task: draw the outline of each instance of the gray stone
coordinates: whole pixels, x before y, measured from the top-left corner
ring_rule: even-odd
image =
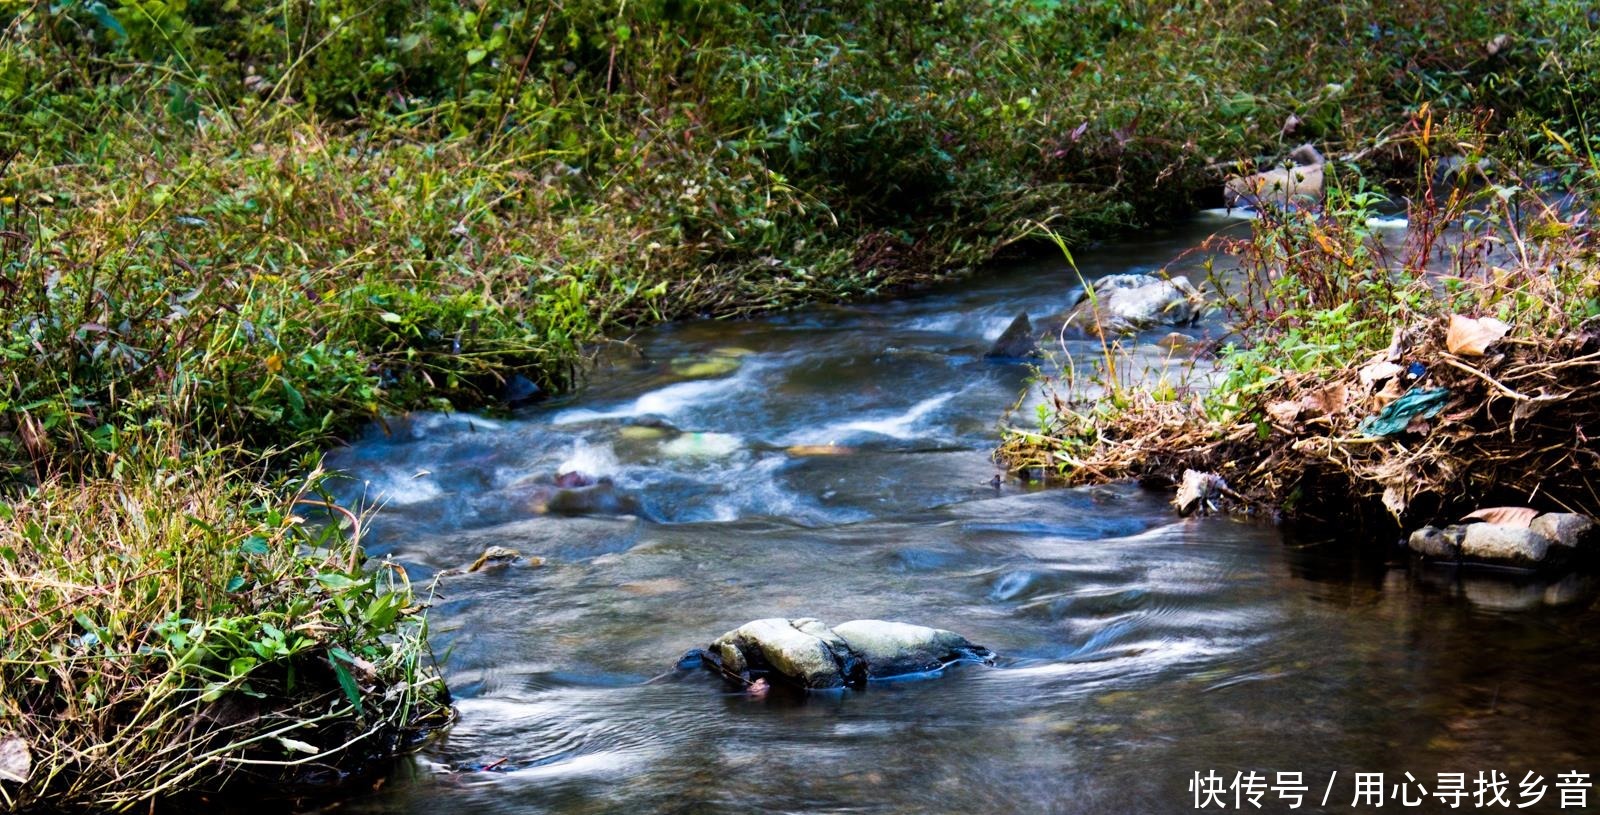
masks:
[[[1228,207],[1270,208],[1283,210],[1303,207],[1320,203],[1324,195],[1324,157],[1312,146],[1308,144],[1297,148],[1289,154],[1287,162],[1279,167],[1246,176],[1233,176],[1226,179],[1223,190],[1225,203]]]
[[[947,630],[903,623],[877,620],[855,620],[836,625],[833,631],[866,660],[869,678],[881,678],[936,671],[954,662],[976,661],[991,665],[995,656],[987,649],[974,645],[958,634]]]
[[[798,619],[768,618],[751,622],[724,634],[711,644],[710,653],[719,659],[723,671],[748,679],[754,673],[771,672],[809,689],[830,689],[858,683],[864,676],[865,666],[844,641],[817,620],[809,618]]]
[[[1460,554],[1461,527],[1450,527],[1446,529],[1430,526],[1412,532],[1408,540],[1408,545],[1411,550],[1426,557],[1451,560],[1457,560]]]
[[[1057,324],[1092,334],[1111,333],[1129,333],[1158,325],[1188,325],[1198,318],[1204,301],[1202,295],[1185,277],[1165,279],[1145,274],[1110,275],[1092,284],[1092,297],[1089,293]]]
[[[1020,312],[985,354],[985,358],[1008,358],[1019,359],[1036,354],[1038,342],[1027,312]]]
[[[859,686],[867,680],[936,671],[958,660],[993,664],[994,654],[951,631],[901,623],[859,619],[832,629],[813,618],[794,619],[770,618],[750,622],[717,638],[705,652],[692,651],[684,660],[720,670],[723,674],[748,684],[765,677],[810,689],[833,689]]]
[[[1498,564],[1529,567],[1538,565],[1544,562],[1551,546],[1551,539],[1528,528],[1520,528],[1483,523],[1467,525],[1461,539],[1461,552],[1464,558]]]
[[[1535,518],[1530,525],[1531,530],[1548,538],[1555,544],[1573,549],[1588,548],[1600,534],[1600,526],[1589,516],[1577,513],[1546,513]]]
[[[1288,154],[1287,160],[1295,166],[1320,166],[1326,163],[1325,157],[1310,142],[1297,147]]]

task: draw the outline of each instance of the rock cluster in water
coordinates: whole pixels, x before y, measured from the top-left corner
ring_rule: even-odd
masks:
[[[745,685],[761,680],[776,680],[808,689],[835,689],[860,686],[871,680],[934,672],[958,662],[994,663],[994,653],[948,630],[879,620],[854,620],[831,628],[814,618],[769,618],[752,621],[717,638],[707,649],[692,651],[684,659],[685,664],[698,660],[701,665]]]
[[[1573,513],[1546,513],[1536,517],[1526,526],[1480,523],[1439,527],[1428,526],[1413,532],[1407,543],[1411,550],[1428,558],[1522,567],[1536,567],[1568,563],[1580,556],[1591,553],[1600,541],[1600,525],[1587,516]]]

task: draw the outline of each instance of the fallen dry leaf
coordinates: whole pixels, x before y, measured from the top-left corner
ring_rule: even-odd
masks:
[[[1404,512],[1408,504],[1408,499],[1404,492],[1393,485],[1386,487],[1382,497],[1382,502],[1395,518],[1399,518]]]
[[[31,757],[26,740],[10,734],[2,734],[0,738],[0,780],[25,783],[31,772]]]
[[[1514,528],[1528,528],[1535,517],[1540,514],[1537,510],[1525,507],[1496,507],[1477,510],[1464,516],[1462,520],[1470,520],[1477,519],[1489,524]]]
[[[1348,401],[1346,389],[1339,385],[1330,385],[1307,394],[1301,398],[1301,406],[1305,411],[1314,415],[1331,416],[1343,412]]]
[[[1471,356],[1480,356],[1494,343],[1510,331],[1510,325],[1492,317],[1472,318],[1452,314],[1446,340],[1446,348],[1451,354]]]
[[[1401,397],[1406,392],[1407,388],[1397,379],[1391,379],[1379,392],[1374,395],[1379,409]]]
[[[1396,377],[1404,370],[1400,365],[1386,361],[1379,361],[1361,368],[1358,375],[1361,382],[1370,390],[1375,383]]]
[[[1300,403],[1292,400],[1276,402],[1266,408],[1266,412],[1273,421],[1286,425],[1292,424],[1299,414],[1301,409]]]

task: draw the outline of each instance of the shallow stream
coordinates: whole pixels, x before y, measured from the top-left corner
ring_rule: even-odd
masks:
[[[1529,769],[1553,786],[1533,811],[1556,811],[1558,773],[1600,771],[1600,613],[1587,583],[1424,567],[1331,529],[1292,538],[1264,521],[1176,518],[1163,495],[1128,486],[1042,490],[1002,478],[991,458],[1002,416],[1028,388],[1026,366],[984,360],[983,352],[1017,312],[1056,313],[1079,278],[1059,259],[1002,268],[957,285],[888,303],[813,309],[756,321],[673,324],[635,338],[640,355],[601,373],[584,392],[497,420],[467,415],[409,417],[331,456],[352,478],[344,498],[385,504],[366,540],[371,555],[398,560],[420,584],[498,544],[545,561],[444,578],[430,618],[443,671],[459,700],[460,724],[374,791],[337,807],[358,813],[849,812],[1194,812],[1194,774],[1303,772],[1307,811],[1351,811],[1355,772],[1384,772],[1392,785],[1409,772],[1431,791],[1438,772],[1505,772],[1513,805]],[[704,674],[673,671],[679,655],[748,620],[769,616],[899,620],[952,629],[1000,654],[997,667],[955,666],[944,675],[805,699],[751,698]],[[1223,224],[1211,220],[1080,253],[1085,276],[1171,267],[1200,281],[1202,256],[1184,253]],[[563,490],[556,474],[575,471],[610,483]],[[1064,348],[1082,368],[1100,352],[1092,340]],[[1161,330],[1144,335],[1146,357],[1159,359]],[[1270,791],[1262,811],[1289,811]]]

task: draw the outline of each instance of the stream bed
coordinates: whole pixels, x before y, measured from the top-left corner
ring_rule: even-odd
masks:
[[[1028,389],[1028,367],[983,359],[984,351],[1017,312],[1058,313],[1079,277],[1059,258],[1017,264],[895,302],[811,309],[756,321],[672,324],[634,338],[639,353],[598,374],[583,392],[494,419],[462,414],[408,416],[329,456],[331,467],[350,473],[343,499],[384,505],[364,539],[370,555],[400,562],[419,585],[497,545],[517,549],[526,559],[499,569],[442,577],[430,616],[435,649],[459,705],[460,723],[372,792],[341,802],[340,813],[648,813],[1195,812],[1194,776],[1302,772],[1307,811],[1354,811],[1354,773],[1411,774],[1431,792],[1438,773],[1505,773],[1513,806],[1527,770],[1551,786],[1534,811],[1558,811],[1557,774],[1600,771],[1600,620],[1591,583],[1413,565],[1399,550],[1350,539],[1336,527],[1292,536],[1261,520],[1175,517],[1166,495],[1130,486],[1043,490],[1006,478],[991,458],[1003,416]],[[999,654],[997,666],[959,665],[934,678],[874,684],[858,692],[753,698],[704,673],[673,670],[680,655],[753,618],[892,619],[951,629]],[[1198,243],[1224,222],[1207,220],[1079,253],[1084,276],[1162,269],[1203,280]],[[1092,364],[1100,345],[1091,339],[1062,346],[1080,368]],[[568,490],[555,477],[573,471],[604,482]],[[1269,790],[1261,811],[1289,811]],[[1011,421],[1031,424],[1026,404]]]

